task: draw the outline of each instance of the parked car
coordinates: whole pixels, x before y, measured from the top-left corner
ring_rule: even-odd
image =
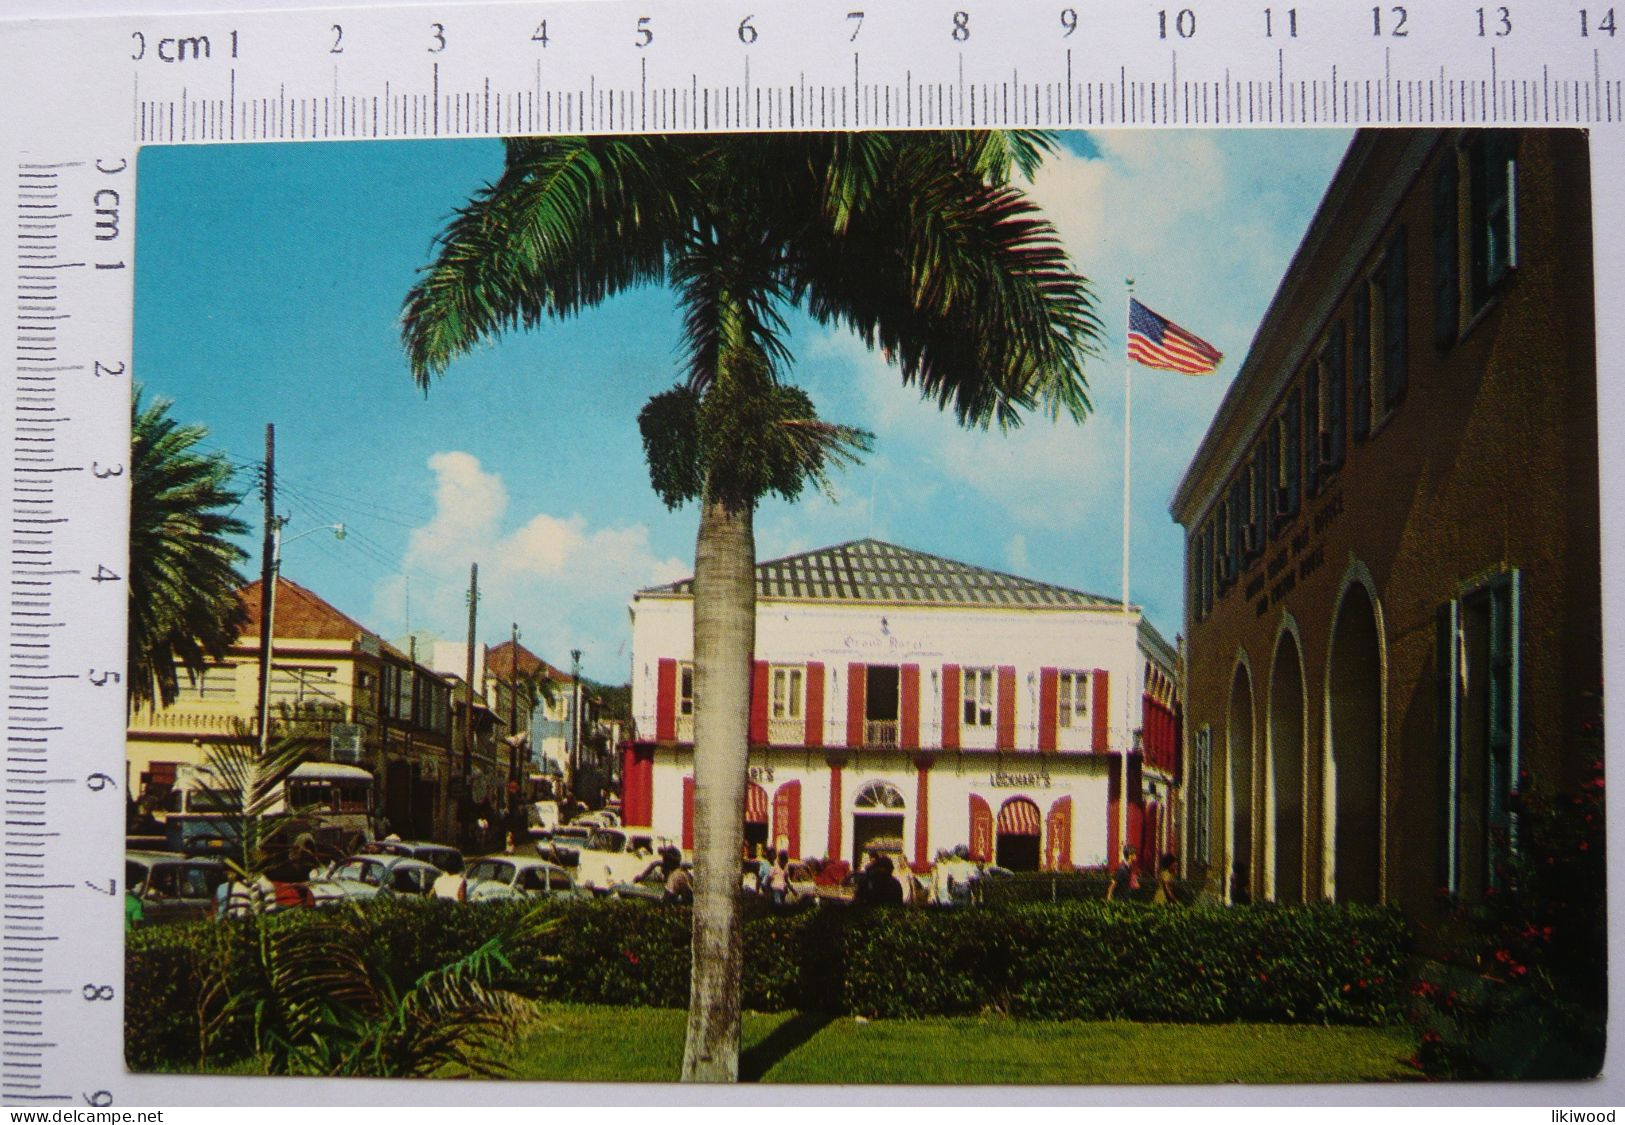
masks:
[[[531,837],[537,839],[561,823],[560,811],[558,802],[553,800],[539,800],[528,806],[527,815]]]
[[[670,838],[656,835],[648,828],[603,827],[595,831],[577,854],[576,878],[585,887],[592,889],[607,889],[619,883],[635,879],[651,859],[656,858],[666,848],[675,845]]]
[[[366,900],[383,895],[427,896],[433,892],[435,881],[444,874],[437,866],[408,855],[358,855],[339,865],[325,879],[313,880],[308,886],[315,904],[320,905],[346,900]]]
[[[131,851],[126,854],[126,893],[139,902],[142,924],[147,925],[203,919],[213,914],[217,889],[229,878],[227,870],[222,860],[162,851]]]
[[[660,859],[656,858],[651,862],[646,863],[634,877],[617,882],[600,892],[603,896],[652,903],[659,903],[665,901],[665,887],[667,875]],[[692,867],[685,862],[684,867]]]
[[[392,855],[407,856],[432,864],[445,873],[460,874],[465,866],[462,852],[453,846],[434,842],[382,840],[370,842],[358,850],[360,854]]]
[[[458,899],[469,901],[482,901],[519,897],[578,897],[582,895],[572,875],[566,868],[539,858],[519,856],[492,856],[473,861],[465,871]]]
[[[565,867],[573,867],[577,865],[580,850],[591,837],[593,829],[587,826],[570,825],[557,827],[543,840],[538,840],[535,846],[538,856]]]

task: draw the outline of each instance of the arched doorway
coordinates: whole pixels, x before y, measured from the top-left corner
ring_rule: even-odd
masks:
[[[1034,871],[1039,869],[1041,821],[1039,809],[1033,801],[1023,797],[1012,797],[1004,802],[998,816],[995,849],[995,861],[998,866],[1014,871]]]
[[[902,795],[895,787],[884,781],[872,781],[859,788],[853,800],[852,860],[855,870],[862,867],[870,850],[876,850],[898,856],[903,853],[906,804]]]
[[[1269,894],[1276,902],[1296,904],[1303,901],[1303,808],[1304,715],[1301,661],[1296,637],[1290,632],[1281,634],[1271,672],[1267,730],[1269,835]]]
[[[1327,680],[1327,704],[1329,719],[1328,768],[1328,808],[1334,817],[1329,833],[1333,839],[1332,871],[1333,897],[1340,902],[1378,903],[1381,898],[1381,824],[1382,696],[1380,642],[1374,607],[1364,586],[1356,583],[1348,588],[1335,621]]]
[[[747,782],[744,824],[745,842],[753,854],[757,846],[770,847],[767,795],[763,787],[753,782]]]
[[[1233,678],[1226,727],[1226,752],[1228,765],[1229,851],[1231,869],[1225,876],[1233,881],[1227,891],[1237,890],[1234,878],[1236,872],[1240,872],[1250,898],[1253,891],[1254,772],[1253,767],[1254,746],[1253,695],[1250,675],[1245,664],[1237,664]]]

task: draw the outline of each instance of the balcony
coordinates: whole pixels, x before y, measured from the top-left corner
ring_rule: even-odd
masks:
[[[866,719],[864,726],[864,744],[866,748],[889,749],[896,748],[899,743],[899,721],[895,719]]]
[[[768,723],[767,741],[771,745],[801,745],[805,740],[806,723],[803,717],[792,718],[770,719]]]

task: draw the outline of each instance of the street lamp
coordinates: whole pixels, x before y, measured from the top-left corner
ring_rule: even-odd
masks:
[[[260,655],[259,752],[262,762],[268,755],[269,732],[270,728],[269,712],[276,589],[280,574],[281,551],[284,545],[282,530],[288,521],[288,517],[278,517],[273,524],[270,581],[262,592],[262,609],[265,621],[265,642]],[[309,535],[326,530],[333,531],[336,539],[342,541],[347,533],[342,522],[319,526],[300,533],[286,540],[290,544]]]

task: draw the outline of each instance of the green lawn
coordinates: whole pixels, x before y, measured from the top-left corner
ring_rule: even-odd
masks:
[[[1182,1025],[1115,1022],[1043,1022],[974,1017],[861,1022],[850,1017],[747,1013],[743,1021],[742,1078],[777,1083],[863,1083],[1074,1084],[1107,1083],[1345,1082],[1415,1078],[1417,1072],[1398,1061],[1414,1052],[1415,1041],[1408,1029],[1248,1025]],[[686,1014],[675,1010],[563,1005],[540,1007],[537,1024],[509,1061],[515,1077],[540,1080],[671,1081],[678,1076]]]

